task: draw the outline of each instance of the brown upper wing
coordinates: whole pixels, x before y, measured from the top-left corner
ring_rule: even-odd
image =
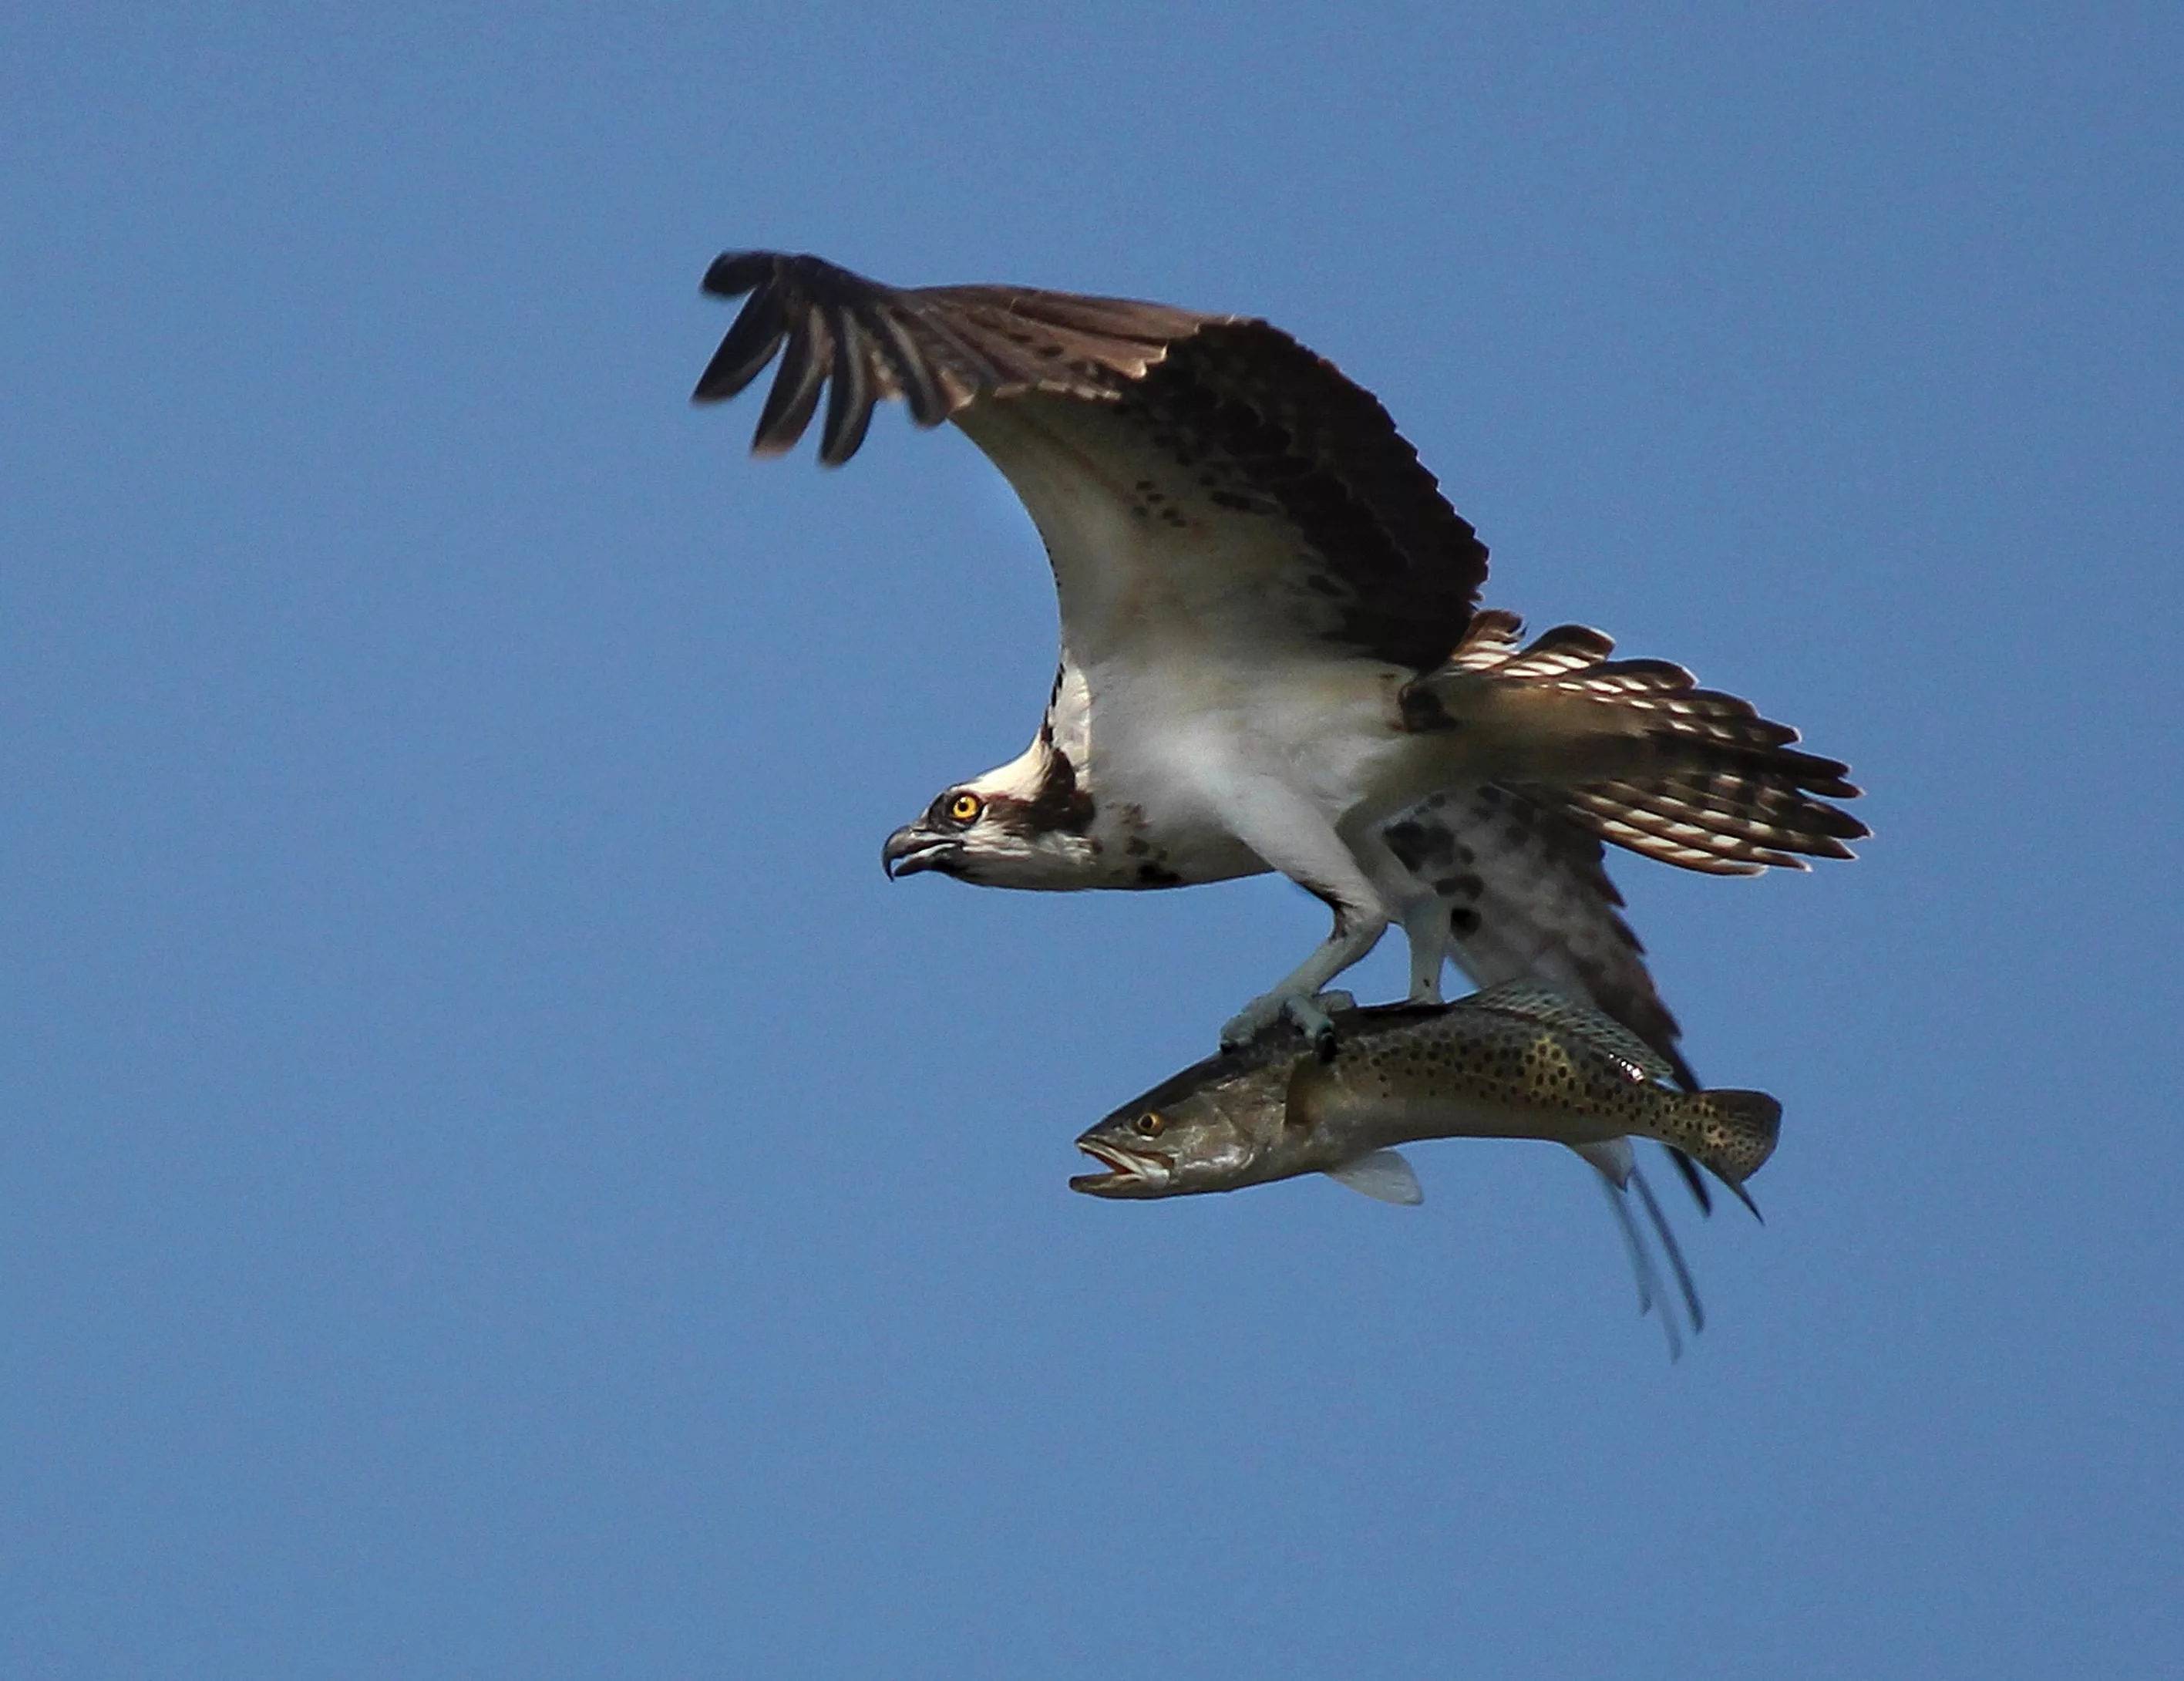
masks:
[[[790,450],[827,401],[819,456],[830,465],[845,461],[862,443],[876,403],[900,396],[922,426],[959,418],[1027,497],[1061,576],[1068,616],[1070,533],[1049,528],[1077,512],[1053,488],[1052,462],[1072,451],[1100,467],[1123,524],[1142,523],[1145,539],[1113,564],[1200,568],[1208,574],[1189,603],[1241,600],[1254,589],[1255,635],[1278,617],[1294,630],[1422,670],[1440,663],[1468,624],[1486,571],[1486,551],[1374,397],[1266,322],[1125,300],[993,285],[894,289],[811,256],[741,252],[717,259],[705,279],[707,292],[747,299],[693,394],[701,403],[732,398],[781,357],[753,442],[760,455]],[[1027,399],[1019,438],[1011,436],[1008,405]]]
[[[754,436],[754,452],[771,455],[791,450],[813,419],[822,388],[832,383],[819,456],[829,466],[844,463],[862,444],[876,402],[900,396],[921,426],[938,425],[974,401],[1039,392],[1097,399],[1110,399],[1165,356],[1171,343],[1221,318],[1151,304],[990,285],[893,288],[810,255],[749,252],[722,254],[709,268],[702,288],[715,296],[749,298],[692,394],[698,403],[721,401],[738,394],[781,353],[782,362]]]

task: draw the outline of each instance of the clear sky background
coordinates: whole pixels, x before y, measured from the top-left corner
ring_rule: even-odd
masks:
[[[1640,8],[11,8],[0,20],[0,1180],[1,1672],[10,1677],[2139,1677],[2184,1664],[2184,1418],[2176,1136],[2184,24],[2171,7]],[[1067,1192],[1079,1128],[1186,1060],[1323,933],[1321,908],[1284,883],[1051,898],[882,879],[878,843],[941,787],[1018,751],[1051,675],[1052,595],[1028,522],[969,444],[885,416],[846,471],[745,457],[755,410],[686,405],[730,312],[696,288],[718,249],[806,248],[902,283],[1005,279],[1267,315],[1375,388],[1494,550],[1490,601],[1687,663],[1854,762],[1877,835],[1860,863],[1754,883],[1616,865],[1701,1072],[1781,1095],[1786,1141],[1755,1187],[1769,1224],[1672,1201],[1713,1321],[1672,1367],[1583,1165],[1540,1144],[1422,1147],[1423,1209],[1390,1209],[1319,1179],[1192,1202],[1115,1206]],[[1400,990],[1393,951],[1358,972],[1362,992]]]

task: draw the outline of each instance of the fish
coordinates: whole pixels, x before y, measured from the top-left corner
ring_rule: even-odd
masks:
[[[1675,1090],[1672,1065],[1625,1028],[1588,1006],[1529,980],[1507,982],[1446,1004],[1405,1003],[1335,1010],[1337,1049],[1330,1059],[1301,1041],[1270,1035],[1185,1069],[1113,1111],[1075,1141],[1104,1170],[1070,1179],[1072,1190],[1106,1198],[1145,1199],[1226,1191],[1319,1172],[1367,1195],[1401,1205],[1424,1200],[1416,1175],[1397,1145],[1444,1137],[1535,1138],[1566,1144],[1602,1174],[1636,1271],[1642,1312],[1664,1296],[1626,1198],[1638,1197],[1672,1264],[1694,1332],[1704,1315],[1674,1235],[1636,1164],[1630,1139],[1649,1138],[1686,1153],[1758,1214],[1744,1185],[1774,1150],[1782,1108],[1773,1096],[1752,1090]],[[1674,1325],[1663,1311],[1673,1353],[1680,1351]]]

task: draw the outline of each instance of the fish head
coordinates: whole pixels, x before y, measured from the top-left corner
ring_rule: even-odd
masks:
[[[1265,1057],[1231,1053],[1199,1064],[1116,1109],[1077,1138],[1077,1147],[1106,1170],[1071,1178],[1071,1189],[1110,1198],[1153,1198],[1233,1189],[1263,1178],[1270,1139],[1279,1137],[1282,1126],[1285,1066],[1273,1066]]]

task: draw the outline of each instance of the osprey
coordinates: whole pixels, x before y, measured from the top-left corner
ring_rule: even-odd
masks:
[[[695,402],[730,399],[782,357],[753,439],[761,456],[791,450],[827,399],[818,455],[839,466],[860,448],[878,401],[900,397],[921,427],[953,421],[1009,479],[1045,539],[1060,598],[1060,664],[1037,734],[1022,756],[945,790],[883,847],[891,876],[934,870],[977,885],[1054,891],[1167,888],[1279,870],[1328,904],[1333,930],[1306,960],[1223,1028],[1233,1047],[1284,1019],[1331,1050],[1323,989],[1399,923],[1410,940],[1412,997],[1435,1000],[1450,956],[1483,986],[1529,976],[1586,996],[1673,1059],[1679,1030],[1655,992],[1602,864],[1603,840],[1694,870],[1736,874],[1842,856],[1865,826],[1818,796],[1854,796],[1843,764],[1794,750],[1797,733],[1659,660],[1613,660],[1607,636],[1566,626],[1520,647],[1515,617],[1478,607],[1488,553],[1373,395],[1266,321],[1112,299],[989,285],[894,289],[809,255],[739,252],[712,264],[704,289],[746,301],[694,390]]]

